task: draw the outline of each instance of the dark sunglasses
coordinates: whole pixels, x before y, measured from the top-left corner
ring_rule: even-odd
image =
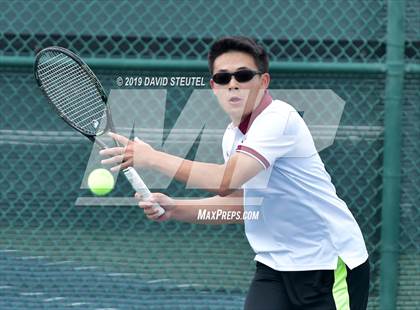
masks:
[[[221,85],[225,85],[229,83],[231,80],[232,76],[234,76],[236,81],[241,83],[250,81],[256,75],[261,74],[261,72],[248,69],[243,69],[245,70],[240,70],[232,73],[228,72],[221,72],[214,74],[212,78],[214,82]]]

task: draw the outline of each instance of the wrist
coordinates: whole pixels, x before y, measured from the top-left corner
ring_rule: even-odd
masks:
[[[159,168],[159,164],[160,162],[159,158],[161,157],[161,152],[157,151],[153,149],[147,161],[147,166],[150,168],[155,169],[155,170]]]
[[[171,218],[175,220],[181,220],[182,216],[180,210],[181,212],[181,204],[182,204],[180,200],[174,199],[173,200],[173,205],[172,203],[173,208],[171,210]]]

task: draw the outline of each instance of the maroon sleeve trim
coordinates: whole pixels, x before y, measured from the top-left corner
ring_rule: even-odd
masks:
[[[247,153],[252,156],[259,160],[264,166],[267,169],[270,165],[269,161],[263,156],[259,153],[253,149],[249,147],[243,145],[239,145],[237,148],[237,151]]]

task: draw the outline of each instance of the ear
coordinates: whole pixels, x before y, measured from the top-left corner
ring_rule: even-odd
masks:
[[[211,80],[210,78],[210,86],[213,91],[214,95],[215,93],[215,83],[212,78]]]
[[[265,73],[261,75],[261,85],[263,89],[268,89],[271,79],[270,75],[268,74],[270,73]]]
[[[214,88],[214,84],[215,84],[213,80],[214,79],[210,79],[210,86],[213,90]]]

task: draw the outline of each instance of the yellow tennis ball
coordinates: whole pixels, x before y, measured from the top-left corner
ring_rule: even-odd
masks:
[[[88,180],[88,186],[92,193],[96,195],[101,196],[108,194],[114,187],[114,179],[112,175],[107,169],[106,169],[101,168],[93,170],[89,175]]]

